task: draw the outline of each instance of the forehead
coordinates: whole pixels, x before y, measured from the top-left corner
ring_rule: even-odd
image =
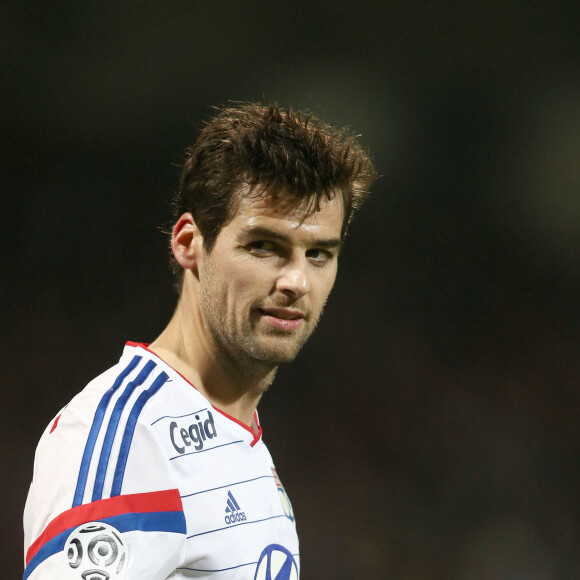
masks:
[[[259,194],[241,196],[234,215],[227,227],[248,229],[254,227],[266,226],[290,231],[305,232],[340,238],[343,224],[344,210],[342,197],[339,193],[330,200],[323,198],[318,209],[312,206],[308,201],[298,200],[282,195]]]

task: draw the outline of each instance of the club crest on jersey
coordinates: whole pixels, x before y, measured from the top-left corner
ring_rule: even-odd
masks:
[[[101,522],[91,522],[75,528],[67,539],[62,554],[58,580],[122,580],[126,578],[126,572],[128,565],[128,546],[122,541],[120,532],[108,524]]]
[[[207,440],[217,437],[217,431],[213,416],[210,410],[206,409],[195,414],[193,422],[190,415],[188,418],[190,424],[185,426],[181,426],[176,421],[172,421],[169,426],[170,435],[170,439],[173,446],[178,453],[183,454],[191,447],[197,451],[203,449],[204,444]]]
[[[279,493],[279,497],[285,514],[293,523],[295,520],[293,509],[289,498],[280,480],[274,467],[271,468],[271,469],[277,489]]]
[[[264,549],[259,559],[255,573],[254,580],[298,580],[299,577],[297,564],[291,552],[283,546],[276,544],[271,544]]]

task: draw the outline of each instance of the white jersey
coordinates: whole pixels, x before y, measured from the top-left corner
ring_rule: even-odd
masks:
[[[115,580],[152,580],[192,578],[293,580],[299,577],[298,541],[292,508],[263,439],[256,413],[253,430],[212,406],[186,379],[141,344],[127,343],[119,363],[88,384],[45,430],[36,451],[33,478],[24,513],[25,545],[25,580]]]

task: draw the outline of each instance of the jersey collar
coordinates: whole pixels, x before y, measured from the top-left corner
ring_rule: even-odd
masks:
[[[252,434],[253,438],[250,444],[251,448],[262,438],[262,429],[260,425],[257,410],[254,410],[253,420],[250,427],[212,404],[211,406],[218,412],[244,429]],[[172,369],[176,373],[188,384],[199,392],[199,390],[185,377],[178,371],[172,367],[154,352],[148,348],[150,343],[144,343],[129,341],[127,341],[125,346],[135,348],[140,348],[148,352],[152,356],[161,361],[168,367]]]

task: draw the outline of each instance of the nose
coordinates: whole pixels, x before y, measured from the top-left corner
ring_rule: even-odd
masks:
[[[288,263],[281,271],[276,283],[276,289],[280,292],[286,295],[298,298],[306,294],[310,291],[310,281],[307,270],[307,265],[304,259],[297,259]]]

